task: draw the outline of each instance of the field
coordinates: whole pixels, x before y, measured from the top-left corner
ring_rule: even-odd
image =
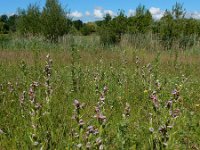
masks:
[[[69,45],[43,45],[41,41],[39,46],[33,39],[32,42],[16,43],[18,42],[1,45],[0,56],[0,143],[0,149],[96,149],[181,149],[179,150],[188,149],[200,150],[200,144],[200,70],[199,66],[200,62],[200,52],[189,50],[183,51],[174,49],[170,51],[141,49],[128,46],[99,47],[91,39],[92,46],[76,44]]]

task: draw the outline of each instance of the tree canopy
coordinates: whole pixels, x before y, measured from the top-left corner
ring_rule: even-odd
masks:
[[[69,16],[69,11],[66,11],[61,5],[58,0],[46,0],[45,6],[41,9],[38,5],[34,4],[30,4],[26,9],[19,9],[18,14],[10,16],[4,15],[0,15],[0,33],[6,34],[12,32],[18,32],[25,36],[30,35],[35,36],[39,35],[43,36],[48,40],[52,42],[57,42],[59,37],[69,33],[76,35],[80,35],[87,36],[85,35],[95,34],[100,36],[101,43],[105,45],[109,44],[120,43],[122,35],[127,34],[135,35],[142,34],[146,34],[150,33],[158,36],[160,42],[168,49],[170,49],[175,40],[177,41],[186,47],[187,45],[191,45],[192,41],[200,38],[200,21],[196,19],[186,17],[187,12],[186,11],[181,3],[176,3],[172,6],[171,10],[166,10],[163,16],[159,20],[153,19],[153,17],[149,10],[143,5],[139,5],[136,9],[135,15],[127,16],[123,10],[119,10],[117,16],[112,16],[106,13],[102,20],[95,21],[91,22],[84,22],[80,20],[72,20]]]

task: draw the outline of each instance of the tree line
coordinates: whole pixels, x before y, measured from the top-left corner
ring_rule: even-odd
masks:
[[[127,16],[123,10],[119,10],[118,15],[113,18],[110,14],[106,14],[102,20],[98,21],[91,22],[85,23],[80,20],[74,20],[70,17],[69,12],[64,9],[58,0],[46,0],[46,3],[42,10],[41,10],[39,6],[35,4],[31,4],[25,9],[19,9],[17,14],[10,16],[4,15],[0,16],[0,34],[6,34],[11,32],[18,33],[24,36],[36,36],[40,35],[45,37],[48,40],[52,42],[57,42],[59,37],[67,34],[78,35],[89,35],[94,34],[99,35],[101,41],[103,45],[111,44],[115,44],[120,42],[122,37],[124,34],[135,35],[142,35],[149,34],[156,35],[161,43],[168,49],[170,49],[174,41],[178,41],[179,45],[184,48],[188,46],[192,46],[194,42],[198,40],[200,36],[200,21],[196,19],[186,17],[186,11],[181,3],[176,3],[171,10],[166,10],[163,15],[159,20],[155,20],[149,10],[143,5],[139,5],[136,9],[135,15],[131,16]]]

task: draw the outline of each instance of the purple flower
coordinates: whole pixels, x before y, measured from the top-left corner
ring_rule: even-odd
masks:
[[[180,114],[180,109],[177,109],[171,112],[173,113],[172,114],[171,113],[172,117],[177,118]]]
[[[159,107],[159,103],[158,98],[155,91],[154,91],[151,95],[150,97],[154,105],[154,107],[158,108]]]
[[[79,126],[82,128],[85,123],[84,123],[83,119],[80,119],[79,122]]]
[[[74,103],[73,103],[76,109],[79,109],[80,107],[80,102],[78,100],[74,100]]]
[[[101,113],[96,114],[94,117],[98,119],[97,120],[101,123],[105,123],[106,121],[106,116],[105,116]]]
[[[175,88],[172,92],[172,95],[174,95],[174,98],[177,100],[179,98],[180,92],[176,89]]]
[[[88,136],[90,134],[98,135],[97,134],[99,133],[97,128],[96,130],[94,127],[95,126],[88,126],[87,131]]]
[[[172,108],[173,101],[171,100],[167,101],[165,108],[166,106],[168,109]]]

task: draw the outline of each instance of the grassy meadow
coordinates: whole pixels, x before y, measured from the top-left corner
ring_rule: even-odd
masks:
[[[200,51],[196,48],[184,51],[177,49],[166,51],[160,49],[159,44],[152,48],[148,47],[145,43],[138,47],[126,44],[126,40],[122,43],[116,46],[102,47],[96,38],[91,36],[86,38],[77,37],[75,40],[67,37],[63,38],[58,44],[50,44],[38,38],[13,40],[8,39],[1,43],[0,52],[0,150],[15,149],[107,149],[119,150],[132,149],[159,149],[180,150],[188,149],[200,150],[200,85]]]

